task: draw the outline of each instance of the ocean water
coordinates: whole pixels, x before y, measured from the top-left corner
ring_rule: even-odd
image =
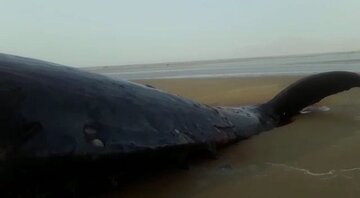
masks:
[[[179,78],[193,78],[216,77],[241,76],[251,76],[274,75],[297,75],[338,70],[360,72],[360,51],[354,52],[331,53],[321,54],[303,55],[272,57],[250,58],[220,60],[167,63],[137,65],[107,66],[84,68],[86,70],[103,74],[115,78],[119,78],[132,80],[137,79]]]

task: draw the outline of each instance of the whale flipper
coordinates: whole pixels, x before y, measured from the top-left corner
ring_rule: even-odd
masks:
[[[334,71],[332,72],[328,72],[312,75],[301,79],[292,84],[283,90],[273,98],[269,101],[260,107],[264,109],[269,113],[279,117],[280,121],[286,120],[297,114],[304,108],[319,101],[324,98],[342,91],[348,90],[354,87],[360,87],[360,75],[356,73],[343,71]]]

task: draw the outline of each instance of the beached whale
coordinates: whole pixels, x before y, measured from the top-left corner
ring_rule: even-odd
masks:
[[[243,107],[212,107],[162,91],[152,87],[123,80],[118,80],[68,67],[48,62],[10,55],[0,54],[0,171],[17,168],[25,172],[45,164],[50,165],[77,164],[84,169],[96,165],[111,167],[110,161],[117,169],[138,167],[168,159],[184,159],[193,153],[204,152],[213,153],[217,147],[241,140],[281,125],[297,114],[304,108],[319,101],[326,96],[355,87],[360,87],[360,75],[356,73],[337,71],[317,74],[306,77],[294,83],[267,102]]]

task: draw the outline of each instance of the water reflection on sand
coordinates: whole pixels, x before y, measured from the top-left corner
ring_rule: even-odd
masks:
[[[295,118],[293,123],[259,135],[221,150],[217,160],[203,160],[192,164],[190,170],[177,170],[156,174],[149,178],[137,180],[103,196],[104,197],[194,197],[198,198],[207,197],[328,197],[358,197],[360,190],[360,159],[359,155],[360,147],[360,89],[351,90],[325,99],[318,107],[325,106],[331,108],[326,111],[315,111]],[[141,81],[169,91],[213,105],[237,105],[253,103],[259,103],[268,99],[285,86],[298,77],[264,77],[260,78],[197,79],[187,80],[182,79]]]

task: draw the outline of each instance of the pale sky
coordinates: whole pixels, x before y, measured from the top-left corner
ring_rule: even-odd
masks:
[[[43,0],[0,0],[0,52],[36,58],[73,66],[93,66],[182,61],[265,56],[293,54],[304,54],[326,52],[360,50],[360,0],[218,0],[97,0],[63,0],[59,1]]]

